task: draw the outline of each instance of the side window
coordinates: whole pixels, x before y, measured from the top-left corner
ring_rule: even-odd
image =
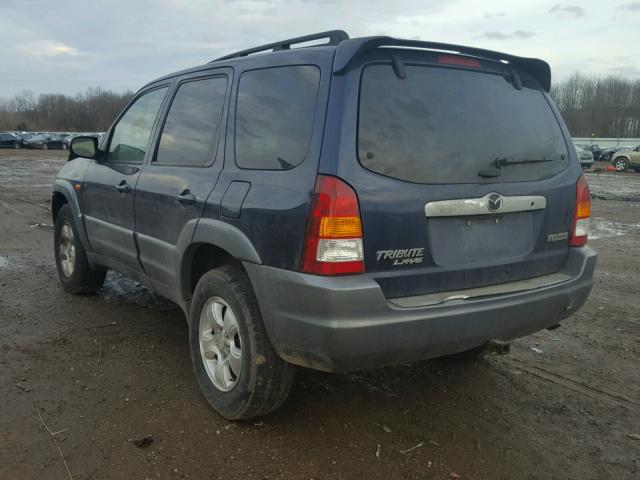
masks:
[[[137,99],[130,107],[114,127],[106,162],[114,163],[135,164],[141,164],[147,151],[152,128],[164,97],[167,91],[167,87],[163,87],[145,94]]]
[[[320,76],[320,71],[316,66],[289,66],[247,71],[241,75],[238,92],[235,135],[235,145],[236,163],[240,168],[251,169],[285,170],[295,167],[304,161],[308,151],[313,129]]]
[[[176,165],[203,166],[210,164],[214,157],[218,141],[227,86],[227,77],[216,77],[206,79],[186,82],[179,87],[169,110],[163,129],[155,161],[158,163]]]

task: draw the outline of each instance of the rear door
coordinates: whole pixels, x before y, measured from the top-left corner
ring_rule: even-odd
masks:
[[[224,137],[228,99],[231,82],[232,69],[218,69],[181,79],[175,88],[171,103],[158,136],[155,153],[140,175],[135,196],[136,230],[141,265],[153,281],[169,287],[176,285],[179,268],[176,250],[179,240],[190,241],[197,221],[201,216],[206,199],[216,183],[224,161]]]
[[[388,52],[378,50],[356,64],[345,80],[346,97],[338,173],[357,190],[362,218],[366,270],[378,280],[388,298],[470,288],[524,279],[554,272],[563,267],[568,251],[568,236],[571,225],[579,165],[550,101],[534,80],[522,72],[516,79],[505,64],[440,54],[402,51],[401,66],[394,69]]]

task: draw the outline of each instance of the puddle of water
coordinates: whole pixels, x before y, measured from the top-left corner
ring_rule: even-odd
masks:
[[[100,291],[105,301],[117,303],[124,302],[140,305],[151,306],[158,308],[162,311],[180,309],[177,305],[162,297],[155,294],[136,281],[113,271],[109,271],[104,284]]]
[[[591,240],[616,237],[636,233],[640,233],[640,223],[630,224],[605,220],[601,218],[595,217],[591,219],[589,238]]]

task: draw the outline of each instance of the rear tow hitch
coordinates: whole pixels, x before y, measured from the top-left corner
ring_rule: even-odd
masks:
[[[505,355],[510,353],[510,342],[500,341],[502,340],[493,339],[495,340],[489,340],[485,345],[486,351],[492,353],[499,355]]]

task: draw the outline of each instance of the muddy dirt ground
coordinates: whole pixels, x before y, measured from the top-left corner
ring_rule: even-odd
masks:
[[[62,456],[73,479],[312,479],[337,478],[380,479],[640,479],[640,174],[587,174],[596,196],[593,205],[595,239],[589,242],[599,253],[595,285],[588,303],[559,329],[514,341],[511,355],[464,363],[443,359],[373,371],[334,375],[300,370],[291,397],[279,411],[257,421],[231,423],[213,413],[199,393],[188,355],[187,324],[180,310],[133,282],[111,272],[99,294],[74,296],[65,293],[58,284],[53,258],[49,205],[52,177],[65,158],[63,152],[0,151],[0,479],[69,479]],[[137,448],[133,442],[149,434],[154,440],[147,448]],[[37,414],[56,437],[61,455]]]

